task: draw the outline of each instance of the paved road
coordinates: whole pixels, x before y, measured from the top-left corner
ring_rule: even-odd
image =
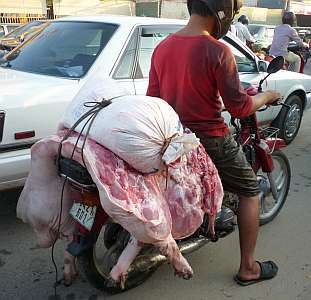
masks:
[[[245,288],[237,286],[232,279],[237,269],[239,259],[238,237],[237,232],[215,244],[211,244],[187,257],[195,272],[195,277],[188,282],[174,277],[172,269],[168,266],[161,267],[153,277],[145,284],[122,295],[108,296],[102,294],[87,283],[82,274],[73,286],[67,288],[62,286],[58,290],[59,295],[57,299],[74,300],[82,299],[93,300],[102,300],[106,299],[117,300],[125,299],[130,300],[142,299],[155,300],[163,299],[198,300],[206,300],[210,299],[221,300],[227,299],[242,300],[311,300],[311,224],[310,220],[311,212],[311,110],[304,117],[304,121],[299,135],[293,144],[286,150],[292,166],[292,183],[288,200],[278,218],[272,223],[261,228],[258,241],[257,254],[258,259],[275,259],[281,268],[278,277],[271,281]],[[34,236],[30,228],[15,218],[15,207],[19,191],[12,191],[0,194],[1,205],[0,216],[0,300],[8,300],[54,299],[53,292],[54,271],[50,257],[50,250],[34,249],[35,241]],[[61,267],[62,252],[59,244],[56,250],[57,264]]]

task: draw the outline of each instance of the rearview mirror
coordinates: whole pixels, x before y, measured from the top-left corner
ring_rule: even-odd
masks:
[[[284,57],[282,56],[277,56],[279,57],[275,57],[270,63],[268,67],[267,72],[268,74],[272,74],[277,72],[283,68],[285,61]]]
[[[279,56],[275,58],[270,62],[270,63],[267,69],[267,73],[268,73],[259,83],[258,92],[262,92],[262,85],[265,80],[272,74],[277,72],[283,68],[285,61],[284,57],[280,56]]]

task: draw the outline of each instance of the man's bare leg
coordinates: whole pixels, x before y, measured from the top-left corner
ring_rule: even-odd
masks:
[[[256,245],[259,225],[259,200],[258,195],[254,197],[240,197],[239,207],[238,212],[238,221],[240,244],[241,257],[240,268],[238,274],[239,278],[246,280],[257,279],[260,275],[260,266],[256,262],[254,258],[254,253]]]

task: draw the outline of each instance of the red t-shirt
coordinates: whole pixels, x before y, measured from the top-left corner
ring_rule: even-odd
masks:
[[[222,109],[222,100],[229,113],[234,117],[245,117],[249,115],[253,106],[251,97],[247,95],[241,86],[237,69],[234,57],[229,47],[210,36],[185,36],[173,34],[158,45],[153,53],[147,95],[161,98],[169,103],[176,111],[184,125],[193,131],[212,136],[223,136],[227,134],[229,130],[221,115]]]

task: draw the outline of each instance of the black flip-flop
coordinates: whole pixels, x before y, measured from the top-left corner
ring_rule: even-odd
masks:
[[[260,268],[261,269],[259,278],[255,279],[247,280],[241,279],[237,274],[234,278],[234,279],[238,284],[242,286],[246,286],[250,285],[255,284],[262,281],[271,279],[275,277],[277,275],[278,271],[278,266],[272,261],[267,261],[263,262],[255,261],[259,264]]]

